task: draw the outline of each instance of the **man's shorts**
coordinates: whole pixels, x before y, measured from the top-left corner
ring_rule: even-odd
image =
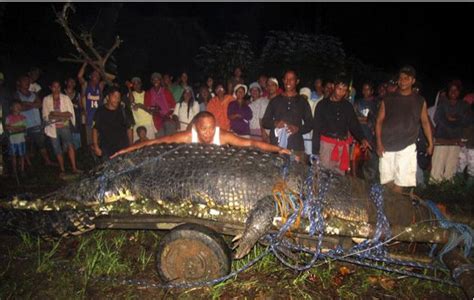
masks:
[[[31,129],[27,129],[27,137],[30,142],[37,146],[38,149],[44,149],[46,146],[46,139],[44,134],[43,131],[37,129],[33,129],[29,128]]]
[[[52,147],[55,155],[59,155],[66,151],[69,145],[72,145],[72,136],[71,131],[69,127],[65,127],[63,128],[56,128],[57,137],[55,138],[50,138],[51,140]]]
[[[385,184],[392,181],[398,186],[403,187],[411,187],[416,186],[417,155],[416,150],[416,145],[412,144],[399,151],[391,152],[386,151],[379,159],[380,183]]]
[[[9,147],[9,155],[14,156],[24,156],[26,153],[26,144],[25,142],[21,142],[21,143],[10,144]]]
[[[72,132],[72,139],[74,147],[76,150],[80,148],[81,146],[81,134],[78,132]]]

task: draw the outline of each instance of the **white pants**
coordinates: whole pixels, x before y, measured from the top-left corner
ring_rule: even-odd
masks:
[[[385,184],[392,181],[398,186],[403,187],[409,187],[416,186],[416,174],[417,166],[416,145],[412,144],[401,150],[394,152],[385,152],[382,157],[379,158],[379,167],[381,184]]]
[[[469,149],[463,146],[460,150],[459,154],[457,170],[460,174],[461,173],[463,172],[465,168],[467,168],[467,172],[470,176],[474,176],[474,149]]]
[[[445,180],[450,180],[455,174],[459,156],[460,150],[460,146],[454,145],[435,145],[432,158],[432,167],[430,177],[430,181],[439,182]]]

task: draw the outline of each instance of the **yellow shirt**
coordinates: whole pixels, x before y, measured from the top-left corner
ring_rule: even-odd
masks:
[[[153,124],[153,122],[152,115],[146,111],[141,108],[136,109],[138,110],[132,109],[134,119],[136,124],[135,126],[141,126]],[[133,94],[135,101],[136,104],[144,104],[144,98],[145,92],[139,93],[133,91]]]

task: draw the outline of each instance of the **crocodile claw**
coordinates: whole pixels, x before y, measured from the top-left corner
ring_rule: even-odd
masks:
[[[240,259],[247,255],[260,238],[270,229],[275,213],[274,201],[271,197],[267,197],[258,201],[258,202],[247,218],[246,225],[244,233],[236,236],[232,242],[236,241],[232,248],[237,250],[234,256],[235,259]]]

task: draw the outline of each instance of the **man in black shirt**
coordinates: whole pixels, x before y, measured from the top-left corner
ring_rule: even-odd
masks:
[[[132,122],[127,117],[120,103],[120,92],[118,88],[112,87],[108,93],[108,99],[106,104],[98,108],[94,115],[93,129],[92,133],[93,149],[96,155],[105,159],[118,151],[131,145],[133,141]]]
[[[290,70],[285,73],[283,80],[285,92],[277,96],[271,100],[266,110],[262,120],[263,127],[270,130],[270,140],[271,144],[283,146],[282,141],[282,136],[280,136],[280,143],[277,134],[285,129],[288,134],[287,144],[285,148],[295,151],[297,156],[303,157],[304,151],[304,143],[302,135],[311,131],[312,123],[312,115],[310,107],[307,101],[297,93],[296,87],[299,81],[295,71]]]
[[[431,155],[433,150],[433,145],[431,128],[426,106],[425,99],[419,95],[413,92],[413,86],[416,80],[416,73],[414,68],[410,66],[405,66],[399,71],[398,86],[398,90],[393,93],[387,94],[381,102],[377,117],[375,130],[376,134],[377,152],[380,158],[379,163],[380,178],[381,184],[388,184],[396,192],[402,192],[404,187],[411,187],[416,186],[416,171],[417,167],[416,142],[419,132],[420,122],[428,143],[427,154]]]
[[[345,99],[348,89],[348,82],[342,79],[335,80],[335,89],[331,96],[320,101],[317,105],[315,110],[313,126],[313,154],[320,154],[321,165],[343,176],[349,167],[349,156],[348,147],[352,142],[352,138],[349,134],[349,132],[358,140],[360,141],[362,149],[372,148],[368,142],[363,132],[353,108],[350,102]]]

